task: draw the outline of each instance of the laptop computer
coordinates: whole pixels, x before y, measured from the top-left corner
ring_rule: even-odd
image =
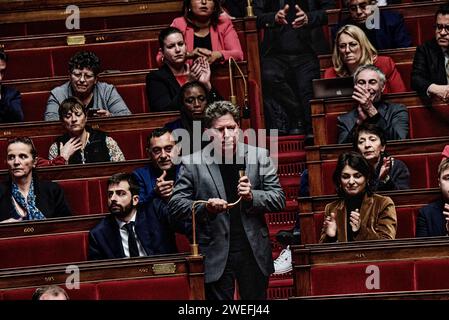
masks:
[[[353,92],[354,83],[353,82],[353,77],[338,77],[340,78],[320,79],[314,79],[312,85],[313,83],[314,98],[319,99],[351,96]]]

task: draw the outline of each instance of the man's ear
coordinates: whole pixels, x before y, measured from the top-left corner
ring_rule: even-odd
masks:
[[[132,198],[133,205],[136,206],[139,202],[139,195],[133,195]]]

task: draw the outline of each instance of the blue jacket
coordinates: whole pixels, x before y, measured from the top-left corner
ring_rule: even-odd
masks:
[[[378,50],[410,47],[413,45],[411,36],[404,23],[403,16],[399,13],[380,10],[380,29],[367,29],[364,24],[361,26],[373,46]],[[346,24],[355,24],[349,16],[332,29],[332,41],[335,42],[335,37],[339,29]]]
[[[156,184],[157,179],[160,175],[154,167],[150,165],[133,170],[133,174],[139,183],[140,188],[139,199],[139,203],[144,203],[149,202],[158,195],[154,191]],[[176,177],[178,176],[179,170],[179,166],[176,166]]]
[[[135,225],[135,231],[139,240],[148,256],[162,254],[177,253],[176,247],[175,234],[171,227],[165,203],[160,198],[155,198],[151,203],[140,205],[137,211]],[[124,258],[125,254],[122,244],[119,227],[113,214],[109,214],[89,232],[89,260],[94,260]]]
[[[443,212],[444,203],[442,199],[436,201],[431,203],[420,209],[417,222],[416,233],[416,237],[425,237],[446,236],[448,233],[446,229],[446,222],[444,217]]]
[[[22,108],[21,96],[20,92],[15,89],[14,88],[2,85],[1,87],[0,110],[0,123],[22,122],[24,119]]]

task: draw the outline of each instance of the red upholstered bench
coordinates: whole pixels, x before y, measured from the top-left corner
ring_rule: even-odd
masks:
[[[102,206],[102,198],[103,194],[101,188],[101,184],[98,180],[98,178],[91,178],[93,179],[79,180],[69,180],[57,181],[64,191],[66,200],[72,211],[72,215],[81,215],[101,213],[106,209]]]
[[[103,282],[97,284],[98,298],[101,300],[189,300],[189,283],[187,275],[183,275],[181,276],[167,277],[150,279],[128,280]]]
[[[61,263],[67,263],[83,261],[87,260],[88,238],[87,232],[56,234],[41,236],[21,237],[0,239],[0,255],[2,258],[0,261],[0,268],[9,268],[41,265]]]
[[[436,259],[428,259],[417,261],[415,266],[416,270],[416,289],[419,290],[447,289],[449,289],[449,279],[448,275],[449,271],[449,259],[437,259],[439,257],[435,257]]]
[[[414,266],[413,262],[407,261],[402,262],[380,262],[374,264],[379,268],[380,276],[380,285],[379,289],[368,289],[366,285],[366,281],[373,271],[367,273],[367,267],[371,265],[367,263],[341,264],[326,266],[317,266],[311,268],[311,295],[323,295],[342,294],[357,293],[380,292],[406,291],[415,289],[414,282]]]
[[[144,113],[148,112],[148,108],[146,100],[145,85],[144,83],[135,84],[117,85],[117,89],[119,93],[122,97],[132,114]]]
[[[22,93],[22,108],[24,115],[24,121],[40,121],[44,120],[44,115],[46,108],[47,103],[49,96],[49,91],[39,91],[37,92],[28,92]]]

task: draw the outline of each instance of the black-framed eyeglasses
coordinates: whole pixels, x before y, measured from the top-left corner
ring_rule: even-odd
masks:
[[[448,33],[449,33],[449,25],[440,24],[436,24],[435,27],[435,29],[439,32],[440,32],[444,30]]]

